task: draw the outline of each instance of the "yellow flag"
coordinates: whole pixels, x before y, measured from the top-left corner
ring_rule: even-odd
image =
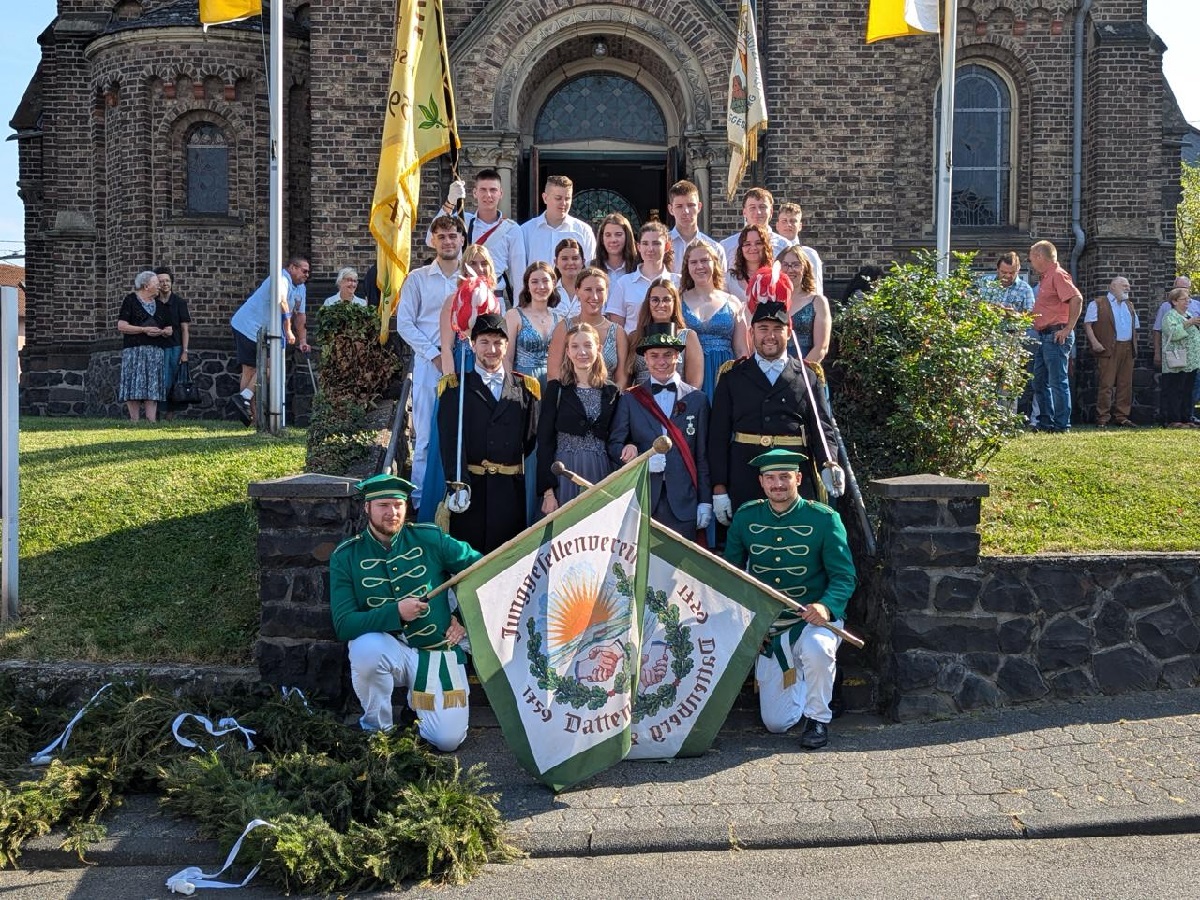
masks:
[[[866,40],[868,44],[879,40],[917,34],[939,34],[939,9],[937,0],[870,0],[868,15]]]
[[[456,130],[454,100],[443,19],[442,0],[397,0],[396,27],[392,77],[388,94],[379,167],[370,218],[370,230],[378,245],[377,265],[380,290],[380,343],[385,342],[403,282],[409,272],[412,234],[420,195],[420,165],[446,152],[456,155],[459,144]]]
[[[768,120],[753,11],[749,0],[741,0],[736,44],[729,81],[727,116],[727,137],[730,147],[730,156],[727,177],[727,199],[732,201],[745,174],[748,160],[756,160],[758,153],[757,144],[759,132],[767,130]]]
[[[262,0],[199,0],[199,11],[200,21],[206,27],[215,24],[221,24],[240,20],[262,14]]]

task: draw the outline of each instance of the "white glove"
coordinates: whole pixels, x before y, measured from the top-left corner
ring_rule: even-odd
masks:
[[[465,200],[466,190],[465,180],[459,179],[451,183],[447,196],[447,204],[453,207],[460,201]]]
[[[822,470],[821,477],[827,493],[831,499],[839,498],[845,493],[846,483],[844,470],[839,465],[831,463]]]
[[[700,503],[697,507],[696,524],[698,530],[706,529],[711,524],[713,517],[713,504]]]
[[[728,494],[714,494],[712,506],[717,521],[722,525],[727,526],[731,523],[733,515],[733,508]]]
[[[446,501],[447,507],[452,513],[459,514],[464,513],[470,507],[470,491],[464,488],[453,492],[448,496]]]
[[[648,471],[652,473],[661,473],[665,471],[666,459],[666,455],[657,453],[649,457],[648,464]]]

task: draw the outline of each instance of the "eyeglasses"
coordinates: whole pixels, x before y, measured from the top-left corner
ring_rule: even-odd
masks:
[[[792,270],[799,270],[804,267],[802,265],[798,260],[793,262],[782,262],[781,266],[783,269]]]

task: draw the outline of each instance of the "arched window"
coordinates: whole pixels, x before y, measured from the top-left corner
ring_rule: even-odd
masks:
[[[1012,107],[1011,92],[1005,80],[995,70],[979,65],[965,65],[956,70],[951,227],[993,227],[1010,225],[1011,216],[1011,183]],[[941,95],[939,88],[935,121],[940,122]]]
[[[603,140],[662,145],[666,143],[667,135],[663,114],[649,92],[632,80],[615,74],[599,73],[576,78],[562,85],[547,99],[535,122],[534,139],[539,144],[573,141]]]
[[[224,132],[216,125],[208,122],[196,125],[187,133],[186,146],[187,213],[194,215],[229,215],[229,150]]]

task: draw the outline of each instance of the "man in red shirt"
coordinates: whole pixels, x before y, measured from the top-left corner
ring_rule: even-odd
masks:
[[[1071,404],[1068,368],[1075,342],[1074,330],[1082,309],[1082,297],[1067,271],[1058,264],[1056,246],[1045,240],[1034,243],[1029,252],[1029,265],[1040,277],[1032,314],[1037,346],[1034,350],[1034,370],[1033,389],[1039,404],[1037,431],[1064,432],[1070,430]]]

